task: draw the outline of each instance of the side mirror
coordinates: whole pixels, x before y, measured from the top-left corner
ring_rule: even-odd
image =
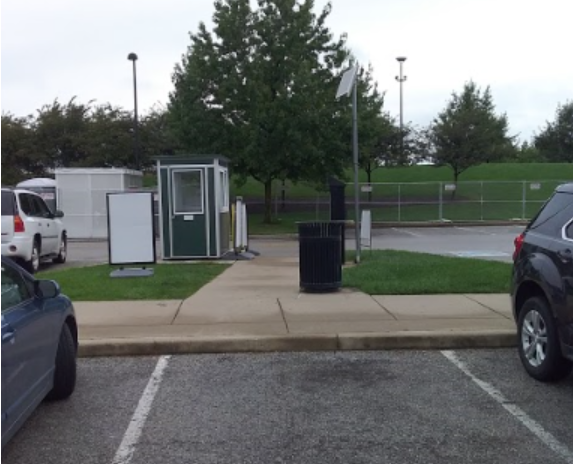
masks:
[[[60,210],[56,210],[54,214],[54,218],[63,218],[64,216],[64,212]]]
[[[54,298],[60,295],[61,291],[60,287],[57,282],[50,280],[39,280],[35,282],[35,292],[37,297],[45,299]]]

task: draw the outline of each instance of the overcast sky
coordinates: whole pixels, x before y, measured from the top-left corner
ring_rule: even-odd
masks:
[[[399,112],[399,86],[395,79],[398,69],[397,56],[405,54],[404,119],[418,125],[425,125],[443,108],[452,91],[459,91],[466,80],[472,79],[482,86],[490,85],[499,112],[507,112],[512,133],[526,140],[548,120],[553,120],[557,105],[573,98],[573,66],[572,37],[573,0],[333,0],[333,10],[329,24],[335,34],[348,33],[350,47],[363,64],[372,63],[380,88],[386,92],[386,109],[397,116]],[[144,111],[157,102],[166,103],[171,89],[171,72],[190,42],[188,32],[196,30],[199,21],[211,22],[214,0],[1,0],[2,111],[22,115],[28,114],[57,98],[65,102],[73,96],[84,102],[94,98],[99,103],[109,102],[129,109],[133,108],[132,71],[126,55],[132,51],[138,54],[138,84],[140,108]],[[322,7],[326,0],[316,0],[317,7]]]

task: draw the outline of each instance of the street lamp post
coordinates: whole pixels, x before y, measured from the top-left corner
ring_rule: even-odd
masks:
[[[401,144],[400,148],[402,160],[403,162],[404,152],[404,142],[403,119],[403,83],[407,80],[407,76],[403,75],[403,64],[406,60],[407,57],[401,56],[396,58],[399,63],[399,75],[395,79],[399,82],[400,86],[400,144]]]
[[[133,67],[133,78],[134,100],[134,151],[135,163],[136,169],[140,169],[139,145],[138,110],[137,89],[136,66],[136,62],[138,58],[137,54],[132,52],[128,56],[128,60],[132,61]]]

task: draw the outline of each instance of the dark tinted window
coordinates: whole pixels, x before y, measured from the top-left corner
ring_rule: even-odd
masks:
[[[51,216],[50,215],[50,211],[43,199],[37,196],[32,196],[34,204],[35,204],[35,212],[36,210],[38,216],[45,217]]]
[[[14,194],[10,191],[4,191],[3,189],[1,200],[1,212],[2,216],[7,215],[14,215]]]
[[[20,207],[23,213],[27,216],[37,216],[37,209],[34,200],[33,196],[26,194],[19,194]]]
[[[2,263],[1,276],[1,306],[2,312],[10,309],[31,298],[30,292],[21,274],[14,269]]]
[[[556,235],[571,216],[571,214],[573,207],[573,195],[565,193],[555,193],[549,200],[530,224],[530,229],[543,234]]]

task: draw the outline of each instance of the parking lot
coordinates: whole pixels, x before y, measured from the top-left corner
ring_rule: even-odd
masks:
[[[80,359],[79,376],[76,393],[67,402],[43,404],[2,453],[2,463],[368,463],[572,463],[573,443],[571,416],[573,409],[573,377],[559,384],[543,385],[524,375],[514,349],[449,352],[367,352],[236,355],[196,355],[150,358]]]
[[[458,227],[412,228],[403,227],[373,230],[372,249],[392,249],[431,253],[453,256],[489,259],[505,261],[511,261],[514,248],[513,243],[515,237],[523,231],[524,226],[510,226]]]
[[[510,261],[513,250],[513,241],[518,234],[524,230],[523,226],[486,226],[482,227],[441,227],[411,228],[403,227],[379,229],[374,229],[372,236],[372,249],[391,249],[432,253],[444,255]],[[79,242],[73,241],[69,245],[68,263],[57,267],[83,266],[100,263],[106,263],[108,259],[108,246],[106,241]],[[289,240],[258,237],[250,241],[250,247],[269,257],[286,257],[298,255],[298,246],[295,238]],[[347,250],[353,249],[356,245],[350,229],[347,236]],[[368,253],[368,248],[364,247],[364,253]],[[160,251],[159,243],[156,250]]]

